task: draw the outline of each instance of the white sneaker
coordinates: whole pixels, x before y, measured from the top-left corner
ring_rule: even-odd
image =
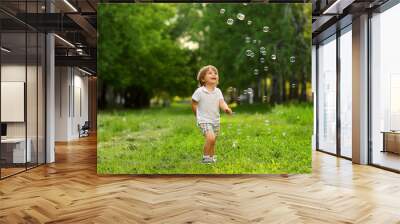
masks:
[[[202,163],[206,163],[206,164],[214,162],[212,158],[208,156],[203,156]]]

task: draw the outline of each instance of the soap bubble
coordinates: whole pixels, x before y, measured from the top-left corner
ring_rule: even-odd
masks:
[[[274,54],[272,54],[271,57],[272,60],[276,60],[276,55]]]
[[[251,56],[251,55],[253,52],[252,51],[248,49],[247,51],[246,49],[246,56]]]
[[[260,63],[264,63],[265,61],[265,59],[264,58],[260,58]]]
[[[264,71],[268,71],[269,67],[268,69],[268,66],[264,66]]]
[[[225,13],[225,9],[223,8],[220,9],[220,14],[224,14]]]
[[[245,18],[245,15],[242,13],[238,13],[237,15],[237,19],[242,20],[246,19]]]
[[[258,76],[257,75],[259,74],[259,70],[258,69],[254,69],[254,75]]]
[[[230,18],[228,20],[227,18],[227,23],[228,25],[232,25],[234,22],[234,20]]]
[[[251,42],[251,38],[250,37],[246,37],[245,40],[246,43],[250,43]]]
[[[268,26],[264,26],[263,28],[263,32],[269,32],[269,28],[270,29]]]
[[[290,58],[290,62],[293,63],[294,63],[296,59],[295,60],[295,56],[291,56]]]
[[[251,25],[252,23],[251,19],[250,21],[249,19],[247,22],[248,25]]]

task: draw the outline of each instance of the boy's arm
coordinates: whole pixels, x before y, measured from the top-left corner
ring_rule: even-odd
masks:
[[[219,105],[222,110],[226,113],[228,114],[232,114],[232,111],[229,107],[224,100],[225,99],[220,99],[219,101]]]
[[[197,115],[196,112],[197,114],[197,110],[198,102],[192,99],[192,110],[195,116]]]

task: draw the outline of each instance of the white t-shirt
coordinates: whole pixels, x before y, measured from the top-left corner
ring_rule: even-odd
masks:
[[[222,98],[223,101],[223,95],[220,89],[216,87],[213,91],[209,91],[206,87],[202,86],[197,89],[196,90],[192,96],[192,99],[198,103],[196,115],[197,115],[197,122],[200,123],[211,123],[215,124],[220,122],[219,103]]]

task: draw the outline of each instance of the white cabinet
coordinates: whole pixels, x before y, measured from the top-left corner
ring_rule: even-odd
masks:
[[[26,144],[27,142],[26,152],[25,149],[25,138],[8,138],[6,139],[2,139],[1,142],[2,145],[7,145],[7,147],[12,147],[12,162],[15,163],[20,163],[31,162],[31,161],[32,153],[31,155],[32,142],[30,138],[27,138]]]

